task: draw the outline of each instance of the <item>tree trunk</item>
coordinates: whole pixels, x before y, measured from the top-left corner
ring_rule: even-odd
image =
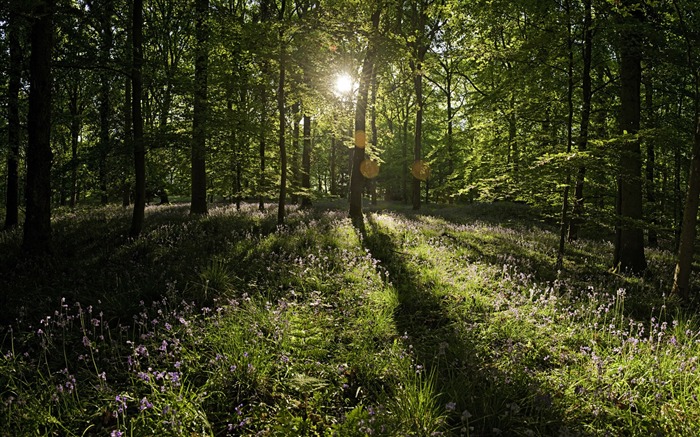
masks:
[[[79,100],[80,88],[80,73],[79,70],[76,74],[75,82],[70,92],[69,101],[70,125],[71,162],[71,187],[69,205],[72,210],[77,205],[78,188],[78,150],[80,135],[81,119]]]
[[[572,149],[573,133],[573,103],[574,81],[573,72],[574,62],[572,26],[571,7],[570,0],[566,4],[568,22],[567,29],[567,39],[568,57],[567,76],[568,80],[567,93],[567,140],[566,151],[569,155]],[[569,194],[571,182],[571,175],[567,170],[563,196],[560,229],[560,236],[555,269],[558,273],[563,267],[563,261],[565,253],[565,243],[568,227]]]
[[[300,134],[299,123],[300,119],[301,103],[297,101],[291,106],[292,130],[292,143],[291,148],[292,152],[291,175],[292,173],[291,203],[299,203],[300,192],[302,185],[302,172],[299,161],[300,153],[299,140]]]
[[[700,195],[700,73],[695,59],[694,48],[698,42],[697,38],[692,38],[685,22],[685,14],[680,8],[678,2],[674,1],[674,5],[676,9],[687,46],[687,57],[694,80],[694,114],[696,122],[690,169],[688,179],[688,185],[683,214],[683,221],[680,233],[677,262],[674,273],[674,280],[672,292],[687,301],[689,295],[689,287],[697,228],[697,218]]]
[[[303,144],[302,157],[301,180],[301,187],[302,191],[301,204],[301,208],[309,208],[312,206],[311,193],[311,182],[310,178],[311,166],[311,117],[307,115],[304,115],[303,120]]]
[[[355,130],[354,135],[355,145],[353,152],[350,187],[350,202],[349,215],[354,220],[362,220],[363,216],[362,207],[362,196],[365,185],[365,179],[361,171],[361,165],[365,158],[366,136],[366,114],[369,90],[374,61],[375,51],[375,43],[374,39],[378,30],[381,10],[379,8],[373,12],[371,19],[372,21],[372,32],[363,64],[358,90],[355,117]]]
[[[22,53],[19,36],[20,26],[19,20],[20,16],[16,10],[18,1],[13,0],[9,3],[11,8],[8,26],[9,54],[8,110],[8,139],[9,149],[7,159],[7,178],[6,211],[4,229],[10,229],[18,225],[19,219],[18,213],[19,207],[19,172],[20,138],[19,95],[21,84],[22,62]]]
[[[682,298],[687,299],[689,295],[689,285],[696,235],[696,229],[700,190],[700,116],[696,114],[696,126],[691,164],[683,217],[677,261],[674,274],[674,280],[672,292]]]
[[[99,147],[99,161],[98,170],[99,174],[100,198],[103,205],[107,204],[108,200],[107,185],[107,159],[110,147],[109,121],[110,115],[110,91],[109,74],[106,69],[100,72],[100,105],[99,110],[100,124]],[[101,62],[105,67],[109,61],[113,38],[111,21],[113,9],[113,5],[112,0],[105,0],[100,16],[100,22],[102,37],[100,48],[100,54]]]
[[[280,187],[278,203],[278,210],[277,223],[279,226],[284,225],[285,218],[287,180],[287,158],[285,138],[286,126],[285,88],[285,55],[284,32],[281,28],[279,37],[280,41],[279,68],[279,80],[277,96],[277,104],[279,116],[279,142],[280,164]],[[281,15],[284,13],[284,0],[283,5]]]
[[[416,103],[417,107],[415,117],[415,131],[414,140],[413,159],[414,167],[412,183],[412,210],[419,210],[421,206],[421,198],[420,187],[421,181],[417,176],[416,165],[418,165],[422,157],[422,140],[423,102],[423,92],[422,59],[419,58],[412,69],[414,72],[414,90],[416,97]]]
[[[132,14],[132,82],[132,117],[134,165],[135,173],[134,205],[131,226],[129,234],[133,239],[140,235],[143,225],[145,213],[145,185],[146,181],[145,164],[146,149],[144,139],[144,125],[141,105],[143,89],[142,75],[143,53],[143,0],[134,0]]]
[[[653,136],[646,139],[646,200],[648,204],[651,215],[650,220],[650,226],[647,231],[648,247],[658,247],[658,237],[656,227],[658,224],[658,208],[656,200],[655,179],[655,141]],[[645,85],[645,96],[648,124],[647,129],[653,129],[657,127],[656,122],[655,111],[653,105],[653,88],[652,79],[650,76]],[[651,68],[649,68],[649,74],[651,77]]]
[[[582,82],[582,102],[581,113],[580,134],[578,142],[578,151],[583,152],[587,150],[589,133],[592,93],[591,75],[592,53],[592,39],[593,35],[592,24],[592,0],[585,0],[584,33],[583,63]],[[568,239],[571,241],[578,239],[578,231],[582,219],[584,204],[584,200],[583,191],[585,179],[586,167],[582,165],[578,171],[574,196],[574,205],[569,226]]]
[[[375,65],[372,72],[371,91],[372,92],[370,114],[371,138],[371,149],[376,155],[377,151],[378,139],[376,102],[377,98],[377,87],[378,89],[377,76],[378,69]],[[371,205],[377,205],[377,185],[376,176],[370,180],[370,193]]]
[[[334,133],[331,138],[330,163],[330,194],[333,196],[337,195],[337,185],[336,157],[337,139]]]
[[[53,14],[55,5],[53,0],[37,0],[33,12],[34,20],[31,27],[30,87],[29,102],[27,165],[27,175],[25,195],[26,209],[22,249],[28,254],[35,255],[51,252],[51,170],[53,157],[50,140],[51,134],[51,65],[53,41]]]
[[[621,128],[624,138],[621,146],[620,163],[620,172],[618,180],[619,228],[615,248],[614,265],[622,272],[629,271],[638,274],[646,269],[646,261],[644,251],[644,233],[639,224],[642,218],[641,159],[640,139],[636,138],[640,126],[640,96],[641,78],[642,36],[639,29],[642,17],[634,0],[629,0],[623,3],[632,7],[626,17],[622,21],[620,54],[621,112]]]
[[[207,214],[208,210],[207,203],[206,159],[206,136],[208,104],[207,96],[208,90],[207,84],[208,78],[208,27],[207,23],[208,17],[209,0],[196,0],[196,19],[195,23],[196,43],[194,105],[193,130],[191,160],[192,182],[190,214]]]

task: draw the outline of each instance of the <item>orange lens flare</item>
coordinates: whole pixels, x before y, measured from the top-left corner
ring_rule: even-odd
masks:
[[[413,163],[411,168],[411,172],[413,177],[421,181],[427,181],[430,177],[430,168],[428,163],[422,160],[418,160]]]
[[[372,179],[377,177],[379,173],[379,165],[375,161],[368,159],[364,159],[360,165],[360,171],[364,177],[368,179]]]

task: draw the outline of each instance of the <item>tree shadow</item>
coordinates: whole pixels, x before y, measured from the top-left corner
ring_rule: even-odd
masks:
[[[356,227],[362,236],[363,245],[387,272],[398,294],[399,305],[394,315],[396,326],[400,333],[405,333],[412,345],[417,364],[425,367],[427,374],[436,376],[435,386],[449,415],[448,424],[455,435],[517,435],[529,431],[541,435],[557,434],[565,427],[564,419],[553,406],[553,398],[527,371],[527,367],[506,372],[496,366],[491,353],[479,345],[480,328],[491,316],[490,312],[478,310],[477,305],[468,306],[475,312],[463,315],[458,321],[448,310],[449,301],[453,297],[438,290],[445,285],[422,273],[417,259],[402,249],[400,242],[380,225],[374,216],[368,215],[366,222]],[[508,339],[503,338],[501,344],[492,344],[493,349],[507,349]],[[533,356],[531,365],[537,365],[538,358]]]

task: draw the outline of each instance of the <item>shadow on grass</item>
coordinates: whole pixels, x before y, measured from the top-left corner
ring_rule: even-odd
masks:
[[[413,347],[417,364],[424,366],[427,373],[436,376],[435,386],[444,405],[450,404],[448,424],[455,435],[516,435],[529,431],[541,435],[551,435],[561,431],[564,420],[552,406],[552,399],[525,370],[508,374],[497,368],[478,344],[479,329],[465,331],[456,328],[465,322],[453,320],[447,310],[448,303],[435,291],[439,285],[433,280],[423,277],[411,254],[402,251],[400,244],[369,215],[365,223],[355,222],[356,227],[363,237],[363,244],[370,253],[387,271],[398,294],[399,304],[394,316],[398,331],[406,334]],[[470,321],[476,326],[488,315],[475,311]]]
[[[273,212],[260,213],[251,206],[238,213],[228,207],[207,216],[190,216],[187,205],[149,207],[141,236],[135,240],[127,237],[131,211],[116,207],[87,210],[58,217],[53,224],[53,255],[29,260],[21,252],[21,233],[5,234],[0,242],[0,297],[3,310],[0,314],[0,325],[10,325],[21,319],[33,323],[56,310],[62,297],[70,304],[79,301],[83,306],[92,305],[104,310],[106,318],[129,319],[137,312],[142,300],[147,305],[163,298],[169,286],[175,287],[187,299],[199,297],[196,290],[202,280],[200,274],[215,263],[226,264],[232,274],[245,280],[266,268],[255,260],[254,243],[277,231],[276,220]]]

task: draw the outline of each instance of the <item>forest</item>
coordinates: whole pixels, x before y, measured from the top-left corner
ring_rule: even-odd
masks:
[[[0,197],[0,436],[440,436],[688,436],[700,434],[700,324],[697,319],[700,279],[695,248],[700,190],[700,3],[685,0],[0,0]]]

